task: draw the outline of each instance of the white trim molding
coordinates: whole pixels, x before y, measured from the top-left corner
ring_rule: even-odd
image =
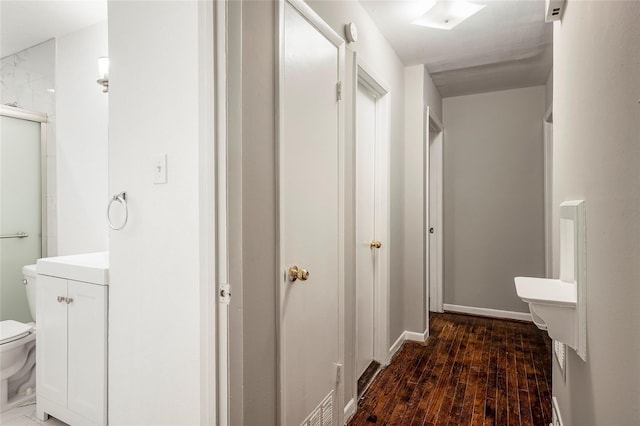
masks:
[[[404,342],[409,341],[422,343],[426,342],[429,336],[429,331],[427,328],[424,332],[420,332],[404,331],[393,344],[390,348],[388,358],[386,364],[388,364],[396,353],[402,346]]]
[[[529,313],[517,312],[475,307],[461,306],[463,305],[444,304],[444,311],[447,312],[462,313],[493,318],[508,319],[523,321],[532,322],[531,314]]]
[[[355,399],[351,398],[344,408],[344,424],[347,424],[356,413],[357,411],[357,404]]]
[[[404,332],[405,340],[406,341],[410,341],[423,343],[427,341],[428,335],[428,329],[423,332],[414,332],[406,331]]]
[[[444,250],[443,246],[444,236],[443,220],[444,216],[443,206],[444,192],[443,182],[444,164],[444,127],[428,105],[425,109],[425,123],[423,131],[424,149],[423,167],[424,171],[424,202],[423,206],[424,212],[424,234],[425,278],[427,290],[425,304],[426,308],[424,313],[428,329],[428,323],[429,311],[443,312],[443,303],[444,285],[443,274]],[[435,176],[431,176],[432,157],[432,147],[438,154],[435,159],[438,163],[434,168]],[[435,231],[435,254],[431,250],[431,226]],[[435,202],[435,217],[431,217],[431,202]],[[431,130],[436,134],[433,142],[431,138]],[[435,200],[433,200],[431,192],[435,188]],[[435,265],[432,265],[432,260],[435,260]],[[434,182],[430,181],[434,177]]]

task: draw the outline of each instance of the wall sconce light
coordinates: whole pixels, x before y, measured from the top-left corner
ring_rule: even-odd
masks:
[[[97,81],[97,83],[103,86],[103,93],[108,93],[109,89],[109,57],[99,57],[98,60],[99,78]]]

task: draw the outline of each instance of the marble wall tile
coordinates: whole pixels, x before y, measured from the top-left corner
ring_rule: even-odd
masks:
[[[0,59],[0,103],[7,104],[16,102],[20,108],[50,114],[55,112],[55,94],[50,90],[55,90],[55,40],[51,39],[32,47]]]

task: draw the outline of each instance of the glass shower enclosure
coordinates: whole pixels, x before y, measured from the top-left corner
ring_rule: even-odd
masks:
[[[30,314],[23,282],[22,267],[34,263],[46,254],[46,115],[2,105],[0,117],[0,320],[10,319],[22,322],[35,320]]]

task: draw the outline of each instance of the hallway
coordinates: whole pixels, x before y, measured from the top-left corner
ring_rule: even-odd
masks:
[[[536,328],[533,324],[453,314],[435,314],[431,313],[431,335],[425,345],[408,341],[398,352],[389,366],[380,372],[358,403],[358,411],[348,425],[394,424],[411,425],[548,425],[551,421],[551,342],[547,335]]]

